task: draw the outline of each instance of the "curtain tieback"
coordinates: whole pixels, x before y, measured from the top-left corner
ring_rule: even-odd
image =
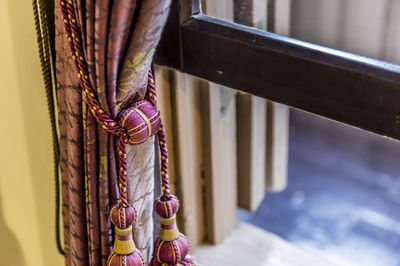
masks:
[[[137,210],[129,204],[127,194],[127,179],[126,144],[139,144],[144,142],[151,136],[157,134],[161,158],[161,176],[162,194],[154,203],[155,210],[161,218],[161,231],[155,242],[153,258],[151,262],[151,266],[172,265],[181,265],[186,266],[197,265],[189,254],[190,245],[188,239],[178,231],[175,220],[175,215],[179,207],[179,199],[170,193],[168,170],[168,156],[165,135],[159,112],[156,108],[156,91],[154,79],[150,69],[148,73],[148,81],[146,99],[131,104],[128,108],[121,111],[118,115],[116,121],[109,116],[100,105],[97,94],[90,82],[88,69],[81,42],[81,34],[76,18],[74,5],[72,0],[60,0],[60,6],[63,17],[66,34],[79,80],[79,84],[83,92],[84,98],[97,122],[108,132],[120,136],[118,144],[119,168],[118,176],[119,204],[112,207],[110,211],[110,220],[115,226],[114,249],[108,257],[107,265],[114,265],[145,266],[146,262],[141,253],[135,246],[132,236],[132,228],[137,217]]]

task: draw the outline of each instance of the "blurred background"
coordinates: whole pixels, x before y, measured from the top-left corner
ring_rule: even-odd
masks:
[[[277,234],[287,240],[308,250],[313,250],[334,261],[350,265],[400,265],[400,258],[398,251],[400,247],[400,143],[383,137],[297,110],[290,109],[288,177],[287,188],[279,193],[265,193],[265,199],[254,213],[239,210],[239,218]],[[290,23],[289,36],[330,47],[400,64],[400,17],[396,14],[400,7],[400,1],[382,0],[301,0],[290,2]]]
[[[286,189],[279,193],[266,193],[263,201],[254,213],[242,210],[238,212],[239,218],[274,233],[307,250],[311,250],[341,265],[399,265],[400,259],[398,252],[400,245],[400,167],[398,160],[400,153],[400,142],[392,140],[345,125],[296,110],[290,110],[290,127],[288,173],[288,184]]]

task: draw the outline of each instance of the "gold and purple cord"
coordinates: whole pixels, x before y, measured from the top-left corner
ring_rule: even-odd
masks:
[[[158,137],[161,159],[161,172],[162,194],[154,203],[155,211],[160,215],[161,227],[159,236],[155,241],[154,253],[151,265],[169,266],[176,265],[182,265],[187,266],[196,265],[192,258],[188,253],[190,248],[189,242],[185,236],[179,232],[176,223],[176,213],[179,207],[179,200],[174,196],[170,194],[168,171],[168,156],[166,144],[166,140],[160,115],[156,108],[156,91],[154,79],[151,70],[149,70],[146,100],[133,103],[127,108],[120,111],[115,122],[104,110],[99,103],[97,95],[90,82],[87,65],[84,55],[80,37],[81,33],[76,18],[73,2],[61,0],[60,5],[63,16],[66,34],[78,76],[84,99],[97,122],[108,132],[120,136],[118,144],[119,162],[118,182],[119,186],[119,204],[112,207],[110,211],[110,219],[115,227],[114,247],[108,259],[107,265],[119,265],[142,266],[146,265],[145,260],[133,241],[133,229],[137,214],[136,209],[129,204],[127,195],[126,144],[141,144],[157,133]]]

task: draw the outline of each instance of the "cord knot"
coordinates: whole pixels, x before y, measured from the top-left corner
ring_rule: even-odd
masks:
[[[124,128],[123,132],[127,137],[127,143],[134,145],[139,144],[145,142],[148,138],[157,133],[160,127],[161,123],[160,113],[153,104],[146,100],[136,102],[132,103],[128,108],[122,110],[118,115],[117,119],[119,124]]]

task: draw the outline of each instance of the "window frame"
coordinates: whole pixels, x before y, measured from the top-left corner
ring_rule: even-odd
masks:
[[[235,23],[225,21],[201,14],[200,0],[173,0],[169,17],[155,56],[155,63],[229,87],[315,114],[395,139],[400,139],[400,69],[399,65],[342,51],[260,30]]]

